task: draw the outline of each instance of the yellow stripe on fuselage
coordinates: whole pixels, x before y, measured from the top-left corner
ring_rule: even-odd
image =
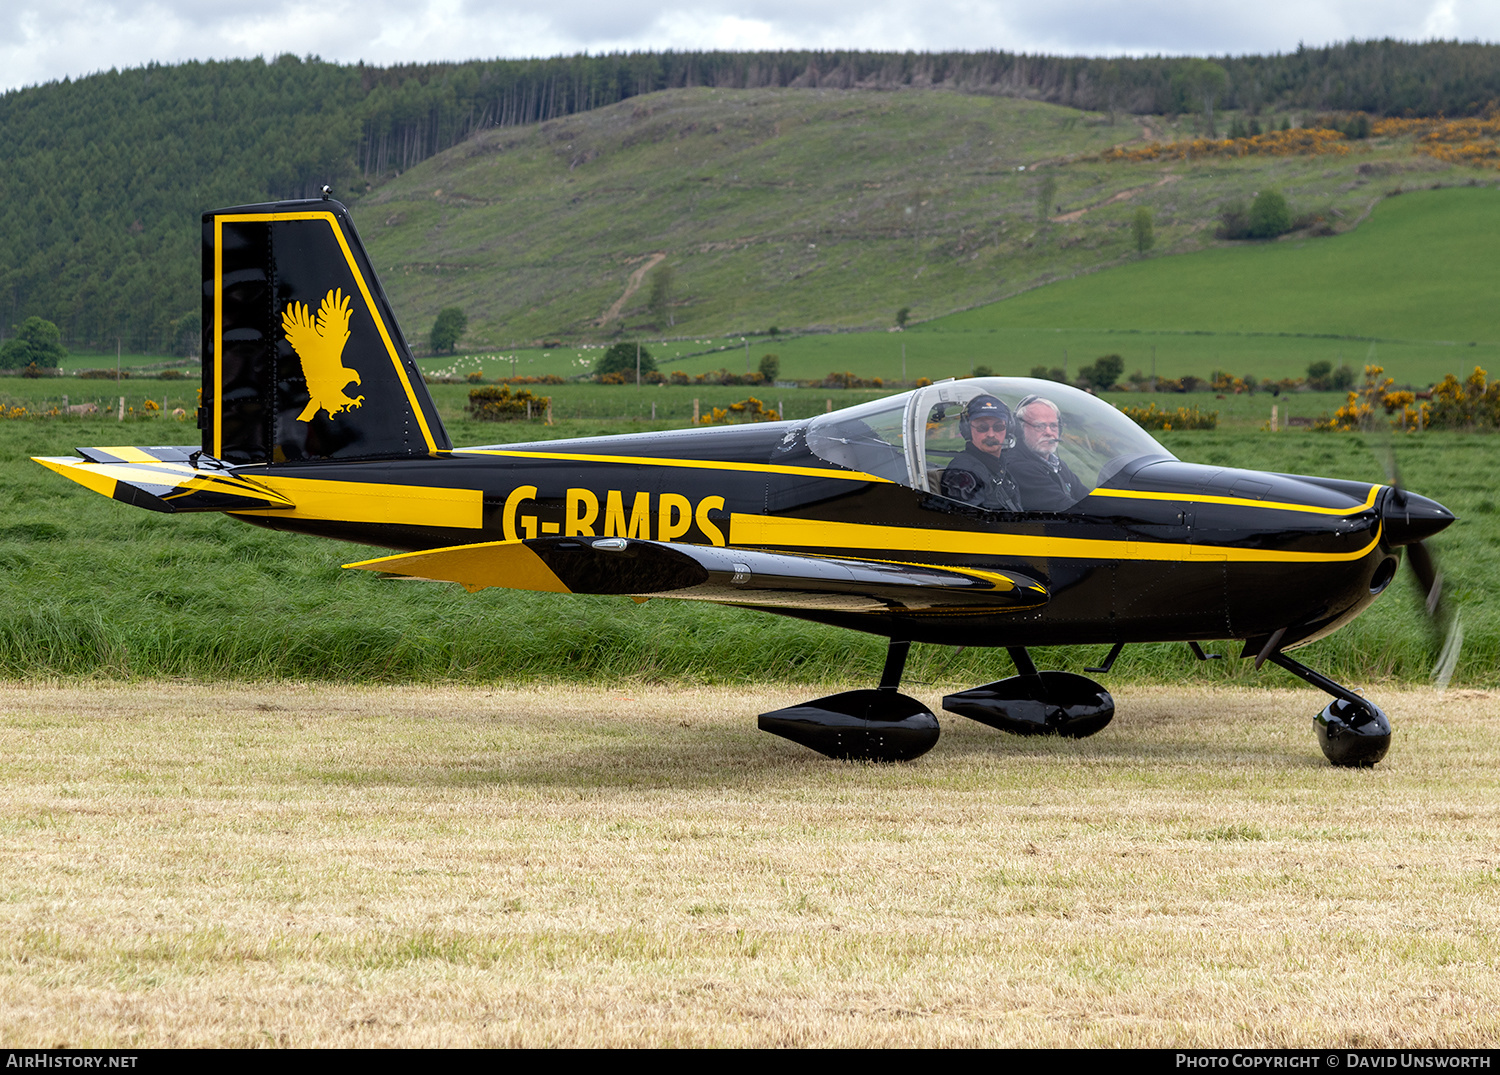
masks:
[[[296,508],[272,511],[252,510],[231,513],[268,517],[469,529],[480,529],[483,524],[483,490],[298,478],[268,474],[257,474],[255,480],[291,501]]]
[[[1228,496],[1170,493],[1164,492],[1106,489],[1094,489],[1089,497],[1100,497],[1192,503],[1218,504],[1274,510],[1341,516],[1349,516],[1372,508],[1381,486],[1373,484],[1365,501],[1361,504],[1345,508],[1313,506],[1288,502],[1258,500]]]
[[[769,473],[890,484],[895,484],[888,479],[864,472],[741,462],[612,455],[484,449],[454,449],[452,455],[473,455],[507,457],[519,459],[537,459],[609,464],[714,470],[750,473]]]
[[[1379,526],[1368,544],[1348,553],[1316,553],[1163,542],[1106,540],[957,530],[939,530],[811,520],[735,513],[731,516],[730,545],[780,549],[814,548],[825,551],[866,549],[1034,559],[1083,559],[1098,560],[1320,563],[1358,560],[1372,550],[1379,541]]]

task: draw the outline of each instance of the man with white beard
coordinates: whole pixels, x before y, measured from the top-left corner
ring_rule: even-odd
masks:
[[[1022,400],[1014,412],[1020,426],[1020,438],[1015,450],[1007,455],[1007,468],[1018,489],[1023,508],[1028,511],[1063,511],[1079,501],[1089,490],[1056,453],[1061,433],[1061,420],[1057,405],[1042,397],[1033,395]]]

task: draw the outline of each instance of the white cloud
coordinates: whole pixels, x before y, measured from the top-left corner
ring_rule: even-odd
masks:
[[[1455,0],[1443,0],[1435,5],[1424,21],[1424,36],[1435,38],[1450,38],[1456,36],[1459,31],[1459,22],[1455,10]]]
[[[0,89],[146,63],[291,53],[347,62],[363,59],[378,64],[631,50],[826,48],[889,49],[995,49],[1072,54],[1234,54],[1291,50],[1300,42],[1315,44],[1380,37],[1500,40],[1500,7],[1491,0],[1431,0],[1419,6],[1406,0],[1272,0],[1250,7],[1198,0],[1052,0],[794,0],[560,0],[544,5],[518,0],[267,0],[255,7],[211,0],[8,0],[0,10]]]

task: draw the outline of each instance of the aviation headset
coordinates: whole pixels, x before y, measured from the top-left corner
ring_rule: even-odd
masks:
[[[1014,447],[1015,439],[1011,431],[1014,424],[1010,410],[1004,402],[993,396],[986,394],[973,397],[960,414],[959,425],[961,435],[966,442],[972,442],[971,417],[986,417],[998,419],[1004,423],[1007,431],[1004,448]]]
[[[1057,416],[1058,426],[1058,435],[1060,439],[1063,431],[1063,418],[1060,410],[1053,401],[1042,396],[1034,394],[1025,397],[1016,405],[1015,410],[1017,421],[1024,423],[1024,419],[1020,418],[1020,412],[1030,404],[1040,402],[1049,405]]]

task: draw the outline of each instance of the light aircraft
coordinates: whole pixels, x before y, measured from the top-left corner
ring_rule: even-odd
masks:
[[[865,631],[890,640],[880,683],[760,715],[760,727],[834,757],[897,761],[924,754],[940,735],[935,714],[898,688],[911,643],[1006,648],[1018,674],[944,697],[943,709],[1011,733],[1089,736],[1111,722],[1115,703],[1101,684],[1080,674],[1036,669],[1030,649],[1061,644],[1109,645],[1104,674],[1127,643],[1186,642],[1202,660],[1204,640],[1243,639],[1243,657],[1276,664],[1334,697],[1314,720],[1322,750],[1335,765],[1372,766],[1387,753],[1391,724],[1375,703],[1298,662],[1287,651],[1329,634],[1366,609],[1394,578],[1405,546],[1433,611],[1441,584],[1423,541],[1454,520],[1442,505],[1393,486],[1182,463],[1109,403],[1060,383],[1008,377],[951,380],[806,420],[458,449],[452,445],[344,206],[325,198],[243,206],[204,213],[202,444],[182,447],[101,447],[38,462],[108,497],[162,513],[217,511],[260,526],[396,549],[395,554],[345,566],[466,586],[711,601]],[[986,507],[944,495],[944,472],[968,448],[969,418],[979,396],[998,400],[1011,415],[1028,396],[1051,402],[1060,425],[1057,453],[1077,479],[1076,502],[1049,512]]]

